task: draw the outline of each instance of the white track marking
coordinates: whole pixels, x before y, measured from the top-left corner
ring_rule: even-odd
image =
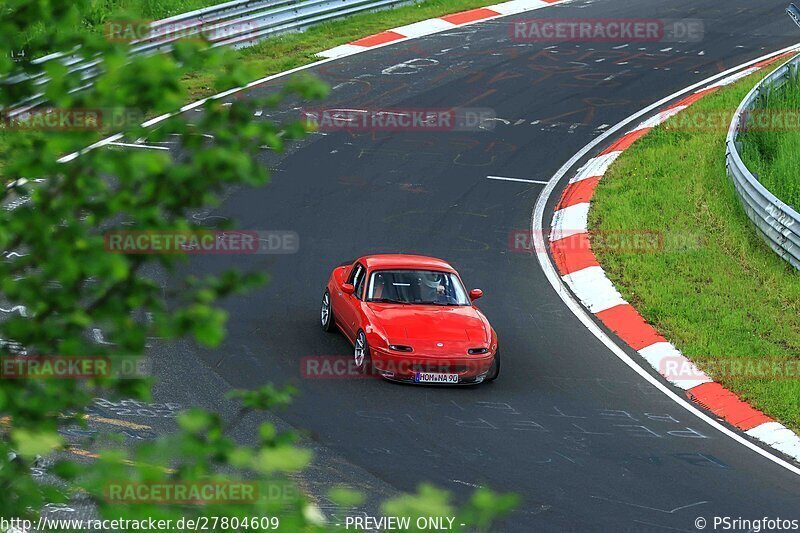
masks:
[[[559,210],[554,213],[553,227],[550,236],[550,241],[555,241],[581,233],[586,233],[588,228],[588,214],[590,207],[589,202],[582,202]]]
[[[773,421],[761,424],[747,431],[747,434],[772,446],[788,455],[795,456],[800,455],[800,442],[796,434],[781,424]]]
[[[141,126],[146,128],[154,125],[174,116],[175,116],[175,113],[166,113],[164,114],[149,120],[142,123]],[[188,125],[194,125],[192,124],[187,124]],[[215,96],[220,96],[219,94]],[[210,98],[215,98],[214,96]]]
[[[751,67],[735,75],[725,79],[719,81],[708,87],[720,87],[732,84],[740,79],[757,71],[760,70],[758,67]]]
[[[536,180],[518,178],[495,176],[486,176],[486,179],[503,181],[520,182],[545,185],[549,182],[548,181]]]
[[[687,390],[704,383],[712,382],[713,380],[700,370],[673,345],[668,342],[657,342],[639,350],[639,354],[646,360],[664,377],[674,385],[685,390]],[[697,379],[673,379],[680,376],[672,376],[669,374],[671,366],[679,366],[679,373],[694,377]]]
[[[110,142],[109,145],[124,147],[136,148],[147,149],[160,150],[164,150],[168,151],[171,149],[167,147],[149,145],[141,143],[130,143],[114,142]]]
[[[11,313],[18,312],[21,317],[27,318],[28,316],[26,307],[22,305],[17,305],[7,309],[0,307],[0,312],[7,313]]]
[[[343,57],[360,53],[370,48],[357,45],[348,44],[345,44],[326,50],[315,55],[329,59],[336,59]]]
[[[511,1],[493,5],[487,6],[487,8],[502,14],[505,15],[510,15],[541,8],[548,6],[549,4],[541,0],[511,0]]]
[[[104,345],[114,345],[114,343],[109,342],[105,340],[101,329],[97,328],[92,328],[92,334],[93,338],[96,343]]]
[[[455,28],[457,26],[440,18],[434,18],[426,20],[391,29],[390,30],[410,38],[414,38],[427,35]]]
[[[606,276],[602,268],[598,266],[591,266],[561,277],[563,281],[592,313],[598,313],[616,306],[627,303]]]
[[[581,181],[588,178],[603,175],[612,163],[618,158],[622,151],[612,151],[612,152],[598,156],[592,159],[583,166],[570,181],[570,183]]]
[[[547,253],[536,254],[546,278],[567,307],[585,327],[619,359],[631,369],[678,405],[721,433],[765,458],[795,474],[800,476],[800,468],[764,449],[704,413],[686,399],[679,396],[665,384],[649,373],[612,340],[594,321],[588,313],[573,297],[563,284]],[[784,53],[798,49],[800,42],[793,45],[750,61],[703,80],[665,97],[628,117],[591,141],[569,159],[555,174],[538,198],[533,211],[531,224],[535,249],[545,249],[543,234],[543,223],[544,213],[550,196],[558,184],[571,168],[587,154],[601,143],[631,123],[666,104],[674,99],[757,63]]]
[[[652,128],[661,124],[684,109],[689,106],[678,106],[662,111],[650,118],[637,125],[637,127],[632,131],[636,131],[647,128]]]

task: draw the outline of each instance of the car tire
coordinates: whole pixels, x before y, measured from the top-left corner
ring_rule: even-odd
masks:
[[[499,348],[495,354],[494,360],[485,380],[487,382],[494,381],[499,376],[501,363],[500,364],[499,352]]]
[[[365,333],[361,330],[359,330],[354,345],[354,363],[359,373],[366,374],[370,372],[371,366],[371,361],[370,352]]]
[[[335,321],[331,303],[331,299],[329,291],[326,289],[322,299],[320,314],[321,325],[324,331],[329,332],[333,331],[335,328]]]

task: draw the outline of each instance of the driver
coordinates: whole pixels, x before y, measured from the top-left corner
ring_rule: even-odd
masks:
[[[371,298],[375,299],[379,299],[388,297],[386,287],[386,282],[383,275],[379,273],[375,277],[375,285],[372,292]]]
[[[444,283],[444,279],[442,273],[430,272],[425,272],[421,274],[422,288],[424,292],[423,299],[427,301],[442,302],[447,301],[446,291],[446,287]]]

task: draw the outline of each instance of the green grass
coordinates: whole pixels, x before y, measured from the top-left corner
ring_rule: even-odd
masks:
[[[96,2],[98,6],[103,6],[102,11],[106,13],[112,13],[123,12],[134,13],[146,19],[152,19],[156,20],[218,4],[228,1],[229,0],[105,0]]]
[[[796,360],[800,357],[800,274],[775,255],[758,237],[741,208],[725,170],[725,128],[714,131],[694,131],[670,126],[680,115],[639,140],[617,160],[598,186],[588,220],[591,231],[628,231],[653,230],[667,233],[705,236],[699,246],[682,251],[666,247],[658,253],[625,253],[609,249],[597,250],[597,258],[621,293],[643,316],[701,368],[710,369],[714,361],[734,359],[744,361],[769,359]],[[800,429],[800,379],[768,380],[710,373],[713,377],[760,409],[796,430]],[[727,113],[728,118],[760,76],[753,76],[697,102],[687,112]]]
[[[91,8],[86,14],[87,24],[92,26],[101,25],[111,19],[121,17],[128,17],[146,20],[157,20],[217,4],[222,3],[229,0],[96,0],[91,3]]]
[[[782,87],[770,92],[768,97],[759,100],[756,111],[778,118],[789,118],[787,112],[795,114],[795,118],[788,127],[763,128],[753,129],[740,136],[742,143],[742,157],[748,168],[758,176],[759,180],[767,189],[796,210],[800,210],[800,125],[796,116],[800,110],[800,79],[793,78]]]

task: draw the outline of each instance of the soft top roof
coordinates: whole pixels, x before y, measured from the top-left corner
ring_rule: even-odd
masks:
[[[409,269],[437,270],[442,271],[455,272],[454,268],[446,262],[440,259],[432,257],[418,255],[400,254],[378,254],[372,255],[364,256],[358,260],[365,265],[368,270]]]

